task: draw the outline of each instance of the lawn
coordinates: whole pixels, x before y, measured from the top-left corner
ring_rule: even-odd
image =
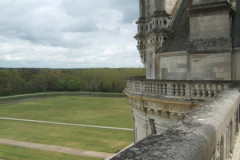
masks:
[[[0,116],[16,118],[37,120],[58,122],[96,125],[118,127],[132,128],[131,108],[128,104],[126,98],[95,97],[64,96],[57,97],[43,98],[33,100],[21,101],[11,103],[1,104],[0,107],[1,111]],[[47,124],[36,123],[5,120],[0,120],[0,138],[3,138],[22,141],[45,144],[63,146],[73,148],[96,151],[114,153],[120,150],[133,142],[133,131],[128,131],[116,130],[92,128]]]
[[[17,102],[5,104],[0,104],[0,116],[17,118],[38,120],[71,123],[77,123],[94,125],[109,126],[118,127],[133,128],[133,123],[131,113],[131,107],[127,102],[127,98],[121,98],[99,97],[91,97],[69,96],[61,96],[59,97],[43,98],[30,101]]]
[[[52,145],[63,146],[73,148],[77,148],[87,150],[106,152],[113,153],[123,148],[132,143],[133,132],[129,131],[124,131],[104,129],[90,128],[69,126],[55,125],[24,122],[8,121],[4,120],[0,120],[0,138],[4,138],[9,139],[29,142],[47,144]]]
[[[93,158],[83,157],[60,153],[55,152],[39,151],[41,150],[30,149],[19,147],[4,145],[0,145],[0,159],[13,160],[99,160],[101,159]]]

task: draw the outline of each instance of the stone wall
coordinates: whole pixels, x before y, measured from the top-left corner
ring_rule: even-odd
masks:
[[[176,7],[176,5],[179,0],[165,0],[165,8],[167,13],[171,15],[173,14],[173,11]]]
[[[129,96],[128,100],[129,102],[133,107],[132,113],[133,111],[134,126],[135,142],[137,142],[145,138],[150,135],[154,134],[158,135],[164,132],[168,129],[175,124],[176,124],[183,118],[184,114],[185,113],[190,110],[191,107],[193,107],[191,103],[177,104],[177,103],[170,100],[170,101],[165,100],[165,101],[152,100],[145,97],[146,98],[138,97],[133,97]]]
[[[200,15],[195,17],[191,17],[190,20],[190,38],[193,39],[200,39],[211,38],[226,37],[230,37],[230,18],[228,13],[221,13],[223,14],[212,15],[208,15],[204,16]]]
[[[167,80],[231,80],[232,60],[232,54],[230,53],[226,53],[204,54],[190,54],[186,52],[173,52],[169,53],[163,53],[157,56],[159,71],[161,73],[157,73],[158,77],[157,76],[158,79]],[[236,54],[237,58],[239,57],[239,54]],[[239,65],[239,63],[236,64]]]
[[[195,80],[200,80],[198,79],[205,80],[231,80],[231,53],[220,53],[218,54],[191,54],[190,56],[191,66],[190,68],[191,72],[190,79]]]
[[[167,131],[160,135],[153,135],[146,138],[114,157],[111,160],[121,160],[125,159],[132,160],[167,160],[165,159],[178,160],[225,160],[231,158],[231,153],[235,154],[234,149],[239,130],[239,115],[240,95],[239,90],[224,91],[221,95],[209,102],[204,103],[191,111],[187,114],[184,119]],[[236,160],[238,160],[240,157],[236,157]]]
[[[159,55],[158,54],[159,66],[159,71],[160,71],[158,79],[169,80],[185,80],[187,79],[188,67],[188,57],[186,52],[174,52],[170,53],[163,53]]]

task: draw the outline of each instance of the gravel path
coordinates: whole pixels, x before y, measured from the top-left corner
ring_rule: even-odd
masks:
[[[0,120],[6,120],[17,121],[28,122],[37,123],[50,124],[59,125],[72,126],[83,127],[96,128],[105,129],[118,130],[129,131],[133,131],[133,129],[129,128],[122,128],[114,127],[102,126],[92,125],[80,124],[68,123],[56,122],[46,121],[36,120],[22,119],[14,118],[4,117],[0,117]]]
[[[102,158],[106,159],[112,156],[114,154],[109,153],[99,152],[84,150],[71,148],[58,146],[42,144],[32,143],[28,142],[18,141],[6,139],[1,139],[0,137],[0,144],[10,145],[15,146],[28,148],[33,149],[38,149],[47,151],[51,151],[64,153],[69,154],[81,156],[92,157],[98,158]]]

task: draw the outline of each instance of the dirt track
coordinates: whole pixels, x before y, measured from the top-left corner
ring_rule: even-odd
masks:
[[[1,139],[0,137],[0,144],[10,145],[15,146],[28,148],[33,149],[38,149],[47,151],[51,151],[64,153],[69,154],[81,156],[92,157],[98,158],[102,158],[106,159],[114,155],[110,153],[98,152],[85,150],[79,149],[77,149],[65,147],[51,145],[41,144],[27,142],[11,140],[7,139]]]

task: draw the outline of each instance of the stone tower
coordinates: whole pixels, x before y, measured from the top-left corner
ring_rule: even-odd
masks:
[[[232,81],[236,80],[240,80],[240,48],[239,39],[240,33],[239,7],[239,0],[139,0],[139,4],[140,16],[137,22],[138,28],[138,32],[135,37],[138,42],[137,46],[143,63],[146,69],[146,78],[132,78],[127,81],[127,86],[125,92],[127,94],[129,102],[133,107],[133,115],[135,126],[135,141],[138,141],[152,134],[160,134],[184,118],[184,114],[201,103],[214,97],[219,93],[232,87]]]

